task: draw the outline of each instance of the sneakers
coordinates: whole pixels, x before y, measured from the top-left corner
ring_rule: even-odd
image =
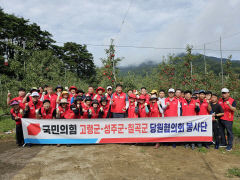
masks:
[[[215,149],[219,149],[219,145],[216,144],[215,147]]]
[[[191,149],[194,150],[195,148],[195,144],[191,144]]]
[[[220,144],[219,147],[227,147],[227,145],[225,144]]]
[[[227,146],[226,149],[228,151],[232,151],[232,147],[231,146]]]

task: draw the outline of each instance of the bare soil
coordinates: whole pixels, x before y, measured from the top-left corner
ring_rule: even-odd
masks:
[[[74,179],[78,180],[85,179],[109,180],[122,179],[158,179],[172,179],[176,180],[187,179],[195,180],[200,179],[208,180],[215,179],[229,179],[226,175],[228,169],[235,167],[240,168],[240,158],[239,153],[230,153],[211,149],[201,153],[197,148],[196,150],[186,149],[182,146],[177,146],[177,149],[170,146],[162,146],[158,149],[153,149],[153,145],[136,145],[116,144],[94,145],[72,145],[70,148],[63,145],[59,148],[54,145],[35,145],[30,148],[26,147],[22,148],[17,147],[14,140],[9,140],[5,142],[0,142],[0,179],[28,180],[37,179],[45,180],[54,179],[63,180]],[[239,178],[230,178],[234,180]]]

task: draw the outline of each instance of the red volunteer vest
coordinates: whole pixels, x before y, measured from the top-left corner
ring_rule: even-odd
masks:
[[[96,94],[98,95],[94,95],[98,97],[96,98],[95,99],[100,103],[101,98],[105,96],[103,95],[102,95]]]
[[[209,115],[210,114],[208,110],[208,104],[206,99],[205,98],[201,104],[199,99],[195,101],[198,103],[199,103],[200,107],[199,105],[200,109],[200,111],[196,114],[199,115]]]
[[[99,117],[99,109],[100,111],[99,106],[96,110],[92,107],[88,108],[92,111],[92,114],[91,119],[95,119]]]
[[[142,118],[148,117],[148,114],[146,112],[145,105],[143,104],[139,104],[139,117]]]
[[[28,104],[29,108],[29,111],[28,118],[32,118],[35,119],[36,117],[36,110],[40,109],[42,106],[42,102],[40,101],[37,102],[36,107],[32,101],[31,100]]]
[[[22,114],[20,112],[20,108],[18,112],[15,112],[13,108],[11,108],[10,112],[13,117],[18,117],[22,118]],[[21,119],[18,120],[14,122],[16,122],[16,126],[17,125],[21,124]]]
[[[68,108],[64,109],[60,106],[58,107],[60,114],[60,118],[65,119],[74,119],[75,114],[73,112],[68,106],[66,107]]]
[[[42,119],[53,119],[52,113],[53,115],[54,108],[50,108],[46,113],[46,111],[44,107],[43,106],[40,110],[42,115]]]
[[[84,102],[82,105],[82,109],[86,111],[86,112],[83,112],[83,116],[80,118],[84,119],[88,119],[88,112],[87,111],[89,110],[91,106],[87,106]]]
[[[164,116],[167,117],[173,117],[178,116],[178,104],[179,100],[174,97],[171,102],[169,97],[165,99],[165,105],[168,101],[170,104],[166,109],[164,112]]]
[[[48,94],[44,96],[44,100],[47,99],[50,101],[51,107],[55,109],[56,108],[56,104],[57,96],[56,94],[48,95]],[[49,98],[49,96],[50,96],[50,97]]]
[[[102,118],[106,118],[108,114],[110,106],[108,103],[106,106],[101,106],[103,109],[103,114]]]
[[[124,113],[126,112],[122,110],[125,106],[126,108],[126,94],[122,92],[122,93],[118,95],[116,92],[114,92],[112,98],[113,102],[111,110],[111,112],[116,113]]]
[[[154,102],[154,106],[151,102],[150,105],[150,110],[149,117],[162,117],[162,116],[159,110],[157,102],[155,104]]]
[[[196,110],[195,112],[196,105],[196,101],[192,99],[191,98],[191,102],[188,104],[186,99],[185,98],[182,102],[182,116],[192,116],[196,115]]]
[[[133,102],[134,103],[130,103],[128,109],[128,118],[138,118],[138,114],[135,113],[135,103]]]
[[[229,98],[229,99],[225,101],[224,102],[222,98],[219,99],[218,103],[220,104],[224,111],[224,114],[221,118],[222,120],[233,121],[234,115],[234,111],[232,111],[228,105],[227,106],[226,101],[229,101],[230,105],[231,103],[231,106],[234,101],[234,99],[230,97]]]
[[[108,93],[106,97],[107,99],[107,104],[110,104],[111,98],[111,97]]]

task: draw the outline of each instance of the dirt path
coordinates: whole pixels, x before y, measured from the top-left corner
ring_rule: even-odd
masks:
[[[203,153],[196,150],[185,149],[184,147],[178,147],[174,149],[170,146],[162,146],[157,151],[151,146],[139,146],[115,144],[101,145],[78,145],[70,147],[62,146],[58,148],[55,146],[34,146],[31,148],[16,148],[14,142],[0,143],[0,163],[1,179],[12,179],[16,180],[29,179],[39,179],[43,180],[52,179],[64,180],[69,179],[95,179],[99,180],[128,179],[184,179],[203,179],[207,180],[212,179],[227,179],[226,175],[227,169],[240,166],[240,156],[232,154],[223,154],[222,152],[211,149],[207,153]]]

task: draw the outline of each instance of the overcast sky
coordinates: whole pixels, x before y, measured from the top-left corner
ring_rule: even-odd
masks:
[[[57,42],[68,42],[70,41],[82,44],[102,44],[106,45],[110,43],[110,39],[114,38],[117,45],[147,46],[165,48],[185,48],[187,44],[192,44],[194,48],[203,49],[203,44],[217,40],[222,36],[222,49],[228,50],[233,49],[240,50],[240,13],[239,9],[240,5],[240,0],[140,0],[123,0],[27,0],[0,0],[0,6],[7,12],[27,19],[40,25],[43,30],[49,31]],[[136,64],[149,60],[156,62],[160,62],[163,55],[167,55],[170,53],[176,53],[182,52],[185,50],[153,49],[121,48],[116,48],[116,57],[125,57],[120,66]],[[88,50],[93,54],[96,65],[101,66],[100,58],[105,56],[104,47],[88,46]],[[236,52],[223,52],[223,57],[228,57],[231,53],[234,59],[240,59],[240,51]],[[219,42],[214,42],[206,45],[206,49],[211,49],[215,50],[219,49]],[[207,50],[205,55],[220,56],[220,51]],[[122,26],[122,22],[126,13],[129,7],[129,10]],[[193,52],[204,53],[200,49]]]

